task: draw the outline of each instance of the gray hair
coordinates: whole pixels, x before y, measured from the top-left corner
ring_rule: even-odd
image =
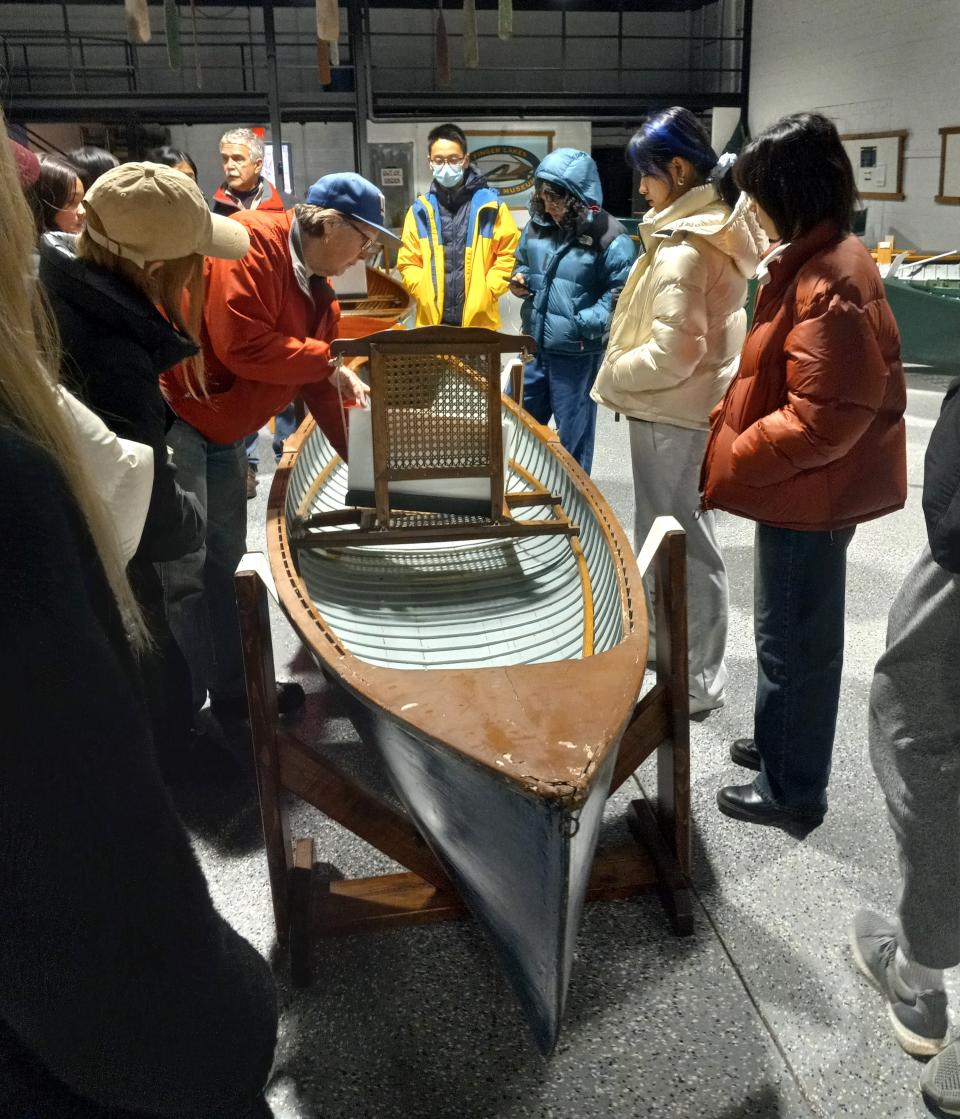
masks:
[[[220,138],[220,148],[225,144],[233,144],[247,146],[250,158],[254,161],[262,160],[264,156],[263,144],[259,137],[251,129],[243,128],[237,128],[226,131]]]

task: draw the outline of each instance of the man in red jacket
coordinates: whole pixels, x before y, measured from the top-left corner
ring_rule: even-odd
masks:
[[[384,198],[375,186],[355,173],[338,173],[319,179],[307,192],[306,203],[282,214],[247,210],[236,217],[249,231],[250,249],[239,267],[221,267],[225,262],[207,259],[202,341],[206,375],[206,395],[195,394],[180,368],[165,373],[160,384],[177,418],[168,435],[182,486],[195,492],[207,516],[206,545],[182,559],[162,566],[168,621],[190,665],[195,709],[199,711],[209,691],[213,712],[223,720],[244,719],[247,713],[238,622],[232,577],[246,546],[245,463],[242,440],[300,396],[340,454],[346,453],[346,422],[341,403],[364,398],[365,388],[355,376],[331,362],[329,344],[337,335],[340,308],[327,278],[339,274],[364,257],[375,241],[396,237],[384,227]]]
[[[262,176],[264,151],[262,141],[251,129],[238,128],[227,131],[220,139],[220,153],[224,171],[224,181],[210,199],[210,208],[214,213],[230,216],[244,210],[261,210],[280,213],[294,205],[295,199],[277,188]]]
[[[264,152],[262,140],[253,130],[246,128],[235,128],[224,133],[220,140],[220,153],[224,174],[224,181],[210,199],[210,208],[216,214],[231,216],[246,210],[257,210],[282,213],[295,205],[296,198],[278,189],[262,175]],[[251,498],[256,495],[259,459],[258,454],[258,432],[254,431],[246,435],[245,446],[247,461],[247,497]],[[276,417],[278,427],[285,434],[291,434],[295,424],[292,407]]]

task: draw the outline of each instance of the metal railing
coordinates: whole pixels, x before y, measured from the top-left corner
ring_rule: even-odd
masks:
[[[435,69],[431,19],[411,19],[403,29],[370,27],[371,12],[365,0],[350,0],[356,25],[339,45],[341,64],[332,71],[332,86],[320,86],[314,42],[310,33],[278,27],[276,34],[277,70],[281,107],[286,112],[335,110],[332,98],[324,103],[324,93],[363,94],[365,110],[373,117],[406,116],[431,110],[481,116],[524,108],[529,116],[545,110],[594,116],[595,109],[612,116],[656,96],[689,97],[689,104],[737,104],[743,91],[743,0],[718,0],[709,19],[702,13],[688,24],[689,34],[645,34],[627,30],[621,10],[615,36],[572,30],[563,9],[542,32],[517,32],[506,44],[487,31],[479,35],[482,70],[468,70],[459,65],[461,34],[449,33],[449,56],[456,60],[448,83],[441,84]],[[144,45],[132,45],[123,35],[73,31],[65,17],[62,29],[0,32],[0,88],[8,101],[28,103],[63,95],[101,109],[106,97],[129,95],[143,103],[168,94],[179,94],[181,107],[195,93],[209,94],[212,114],[216,97],[269,95],[270,74],[263,32],[246,8],[246,19],[230,18],[228,27],[215,17],[201,18],[196,26],[185,19],[181,31],[181,66],[171,71],[163,34]],[[350,54],[351,43],[357,43],[359,77]]]

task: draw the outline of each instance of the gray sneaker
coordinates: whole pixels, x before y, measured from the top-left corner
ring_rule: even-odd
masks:
[[[917,1057],[935,1056],[946,1045],[948,1028],[946,992],[937,990],[914,991],[897,979],[894,963],[897,946],[895,926],[884,918],[868,910],[861,910],[855,915],[850,932],[850,944],[858,969],[887,1000],[889,1016],[899,1043],[906,1052]]]
[[[920,1077],[921,1091],[927,1100],[945,1114],[960,1116],[960,1041],[954,1041],[926,1065]]]

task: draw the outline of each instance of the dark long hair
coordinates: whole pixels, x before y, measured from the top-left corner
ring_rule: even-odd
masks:
[[[76,173],[83,183],[85,191],[90,189],[94,181],[107,171],[119,165],[119,161],[116,156],[104,149],[96,146],[86,146],[74,150],[69,153],[67,158],[76,169]]]
[[[554,224],[559,232],[561,241],[570,239],[582,232],[584,227],[591,217],[591,207],[561,185],[549,180],[536,179],[534,190],[528,206],[531,216],[544,224]],[[567,197],[567,206],[559,222],[554,222],[545,209],[540,192],[544,185]]]
[[[35,192],[27,192],[28,201],[32,209],[38,237],[57,228],[55,221],[58,212],[67,206],[74,193],[79,173],[73,164],[49,155],[43,155],[40,162],[40,176],[36,184]]]
[[[833,123],[820,113],[801,113],[782,118],[750,142],[734,166],[736,184],[769,215],[783,239],[790,240],[804,235],[822,220],[831,220],[843,233],[851,230],[857,195],[852,166]]]
[[[627,144],[626,161],[642,176],[651,176],[667,183],[672,182],[667,168],[674,157],[682,157],[691,164],[702,182],[707,182],[719,161],[704,126],[692,112],[680,106],[673,106],[648,118]],[[728,170],[714,184],[722,200],[732,208],[739,196]]]
[[[179,163],[184,163],[191,167],[195,180],[197,176],[197,167],[193,159],[187,152],[167,146],[162,146],[149,150],[144,157],[148,161],[174,167]]]

